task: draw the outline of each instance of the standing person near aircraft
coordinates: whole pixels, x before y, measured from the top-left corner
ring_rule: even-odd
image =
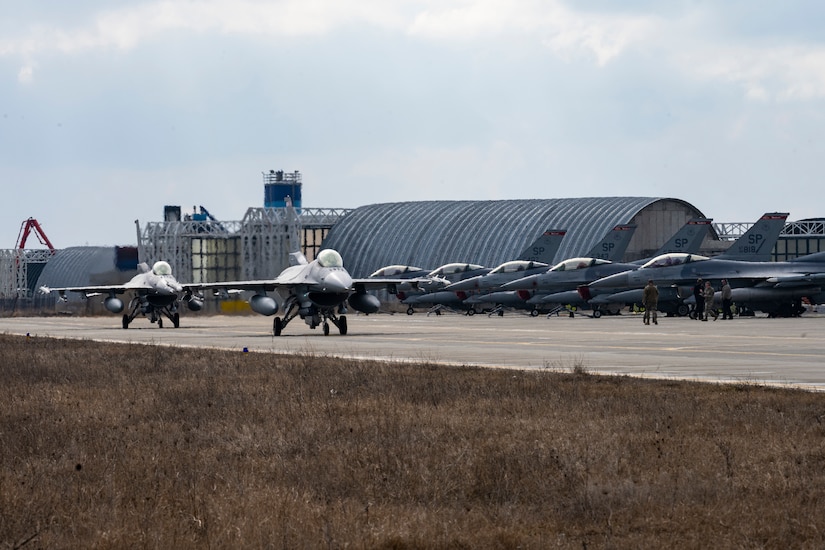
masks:
[[[654,325],[658,324],[657,319],[658,294],[658,289],[655,285],[652,278],[645,287],[643,293],[643,303],[645,310],[643,320],[645,325],[649,325],[651,314]]]
[[[709,315],[713,315],[714,321],[718,319],[718,313],[714,307],[714,298],[715,290],[712,286],[710,281],[706,281],[703,292],[704,304],[704,316],[701,321],[707,321]]]
[[[732,302],[732,290],[726,279],[721,280],[722,287],[721,287],[722,315],[722,320],[729,319],[733,319],[731,308]]]
[[[703,319],[704,307],[704,285],[702,279],[698,278],[693,288],[693,294],[695,301],[695,315],[694,319],[699,320],[707,320]]]

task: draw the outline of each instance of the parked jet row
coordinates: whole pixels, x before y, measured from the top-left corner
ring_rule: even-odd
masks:
[[[628,304],[640,304],[644,285],[652,278],[659,288],[659,311],[671,314],[688,315],[692,303],[687,299],[691,294],[673,286],[677,283],[667,278],[673,271],[662,271],[657,269],[678,266],[709,258],[713,263],[703,264],[702,271],[712,266],[729,266],[734,264],[718,264],[714,262],[740,262],[749,268],[759,264],[777,265],[779,263],[766,261],[775,245],[787,219],[788,213],[766,213],[724,253],[712,258],[683,253],[659,255],[636,269],[611,274],[581,286],[578,290],[581,299],[595,307],[622,307]],[[739,290],[738,295],[743,299],[736,303],[778,315],[779,310],[790,311],[787,306],[778,303],[762,302],[752,299],[744,301],[746,294]],[[727,278],[730,284],[737,278],[739,287],[752,287],[760,281],[736,277],[733,273],[728,277],[721,275],[716,280],[717,285],[722,278]],[[696,283],[697,275],[690,284]],[[776,300],[781,298],[776,293]]]
[[[498,307],[513,307],[530,310],[532,315],[537,315],[541,310],[552,311],[571,306],[589,308],[589,304],[581,299],[576,289],[581,285],[607,275],[637,268],[638,263],[622,263],[594,257],[601,245],[597,245],[588,256],[572,258],[560,262],[544,273],[518,278],[502,285],[499,290],[486,296],[474,297],[469,300],[471,303],[485,300],[496,303]],[[661,253],[672,250],[698,250],[706,234],[712,220],[704,218],[695,218],[690,220],[656,252]],[[618,313],[622,306],[618,305],[604,307],[600,306],[593,308],[593,315],[599,317],[603,312]],[[621,258],[629,241],[629,237],[615,256],[616,261]],[[603,242],[610,240],[609,233]],[[612,231],[621,230],[621,225]]]
[[[476,264],[453,263],[444,265],[431,272],[429,276],[447,279],[454,285],[469,281],[473,281],[469,288],[489,275],[498,280],[505,280],[509,277],[518,276],[548,269],[549,263],[555,256],[566,233],[564,230],[548,229],[518,255],[517,259],[503,264],[492,269]],[[414,294],[405,293],[399,294],[399,299],[408,306],[407,314],[412,314],[415,306],[463,308],[470,314],[475,313],[475,308],[470,305],[469,309],[464,303],[467,298],[467,293],[463,291],[457,292],[449,286],[432,292],[421,292]],[[385,268],[373,274],[375,276],[384,272]]]

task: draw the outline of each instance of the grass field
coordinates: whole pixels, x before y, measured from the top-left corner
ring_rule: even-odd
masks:
[[[579,362],[534,372],[368,362],[307,355],[286,357],[265,354],[4,336],[0,338],[0,543],[7,548],[663,548],[825,548],[825,394],[745,385],[721,385],[594,376]]]

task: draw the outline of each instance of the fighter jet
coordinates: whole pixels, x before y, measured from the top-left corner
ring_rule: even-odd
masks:
[[[381,289],[394,293],[396,285],[415,282],[414,280],[398,278],[373,278],[353,279],[345,268],[340,254],[332,249],[320,250],[315,260],[309,261],[298,249],[290,253],[290,266],[286,268],[274,279],[266,280],[236,281],[191,285],[198,290],[227,291],[254,291],[255,293],[248,301],[252,310],[266,316],[275,315],[279,310],[278,301],[267,293],[275,291],[283,303],[284,317],[276,316],[273,321],[273,334],[279,336],[293,318],[300,317],[312,330],[321,325],[324,335],[330,334],[330,323],[337,327],[341,335],[346,335],[348,331],[346,312],[347,306],[364,313],[376,313],[380,307],[379,299],[366,291]]]
[[[536,315],[539,309],[551,310],[562,305],[581,307],[588,307],[587,302],[582,299],[576,289],[582,285],[611,274],[637,269],[641,264],[636,262],[626,263],[614,262],[592,256],[594,249],[589,256],[568,259],[557,264],[547,272],[519,279],[503,285],[501,295],[508,291],[512,305],[520,301],[526,307],[531,307]],[[657,254],[675,250],[686,250],[695,251],[699,249],[712,220],[705,218],[692,218],[659,248]],[[621,309],[622,305],[606,306],[593,308],[593,316],[598,317],[605,312],[615,314]]]
[[[637,270],[613,275],[592,283],[583,290],[635,288],[643,281],[654,280],[660,288],[660,296],[663,287],[682,296],[689,295],[689,289],[698,278],[708,281],[718,290],[720,281],[726,278],[733,290],[733,299],[738,305],[747,304],[772,316],[797,316],[805,310],[801,306],[801,298],[809,298],[814,305],[823,299],[822,287],[825,283],[825,253],[821,252],[785,262],[758,262],[711,258],[705,256],[686,254],[669,254],[655,258]]]
[[[543,233],[536,242],[531,245],[520,254],[517,259],[505,262],[486,273],[463,279],[446,286],[445,291],[461,291],[484,292],[497,287],[506,282],[535,273],[544,271],[550,267],[549,263],[555,256],[566,233],[566,230],[548,230]]]
[[[801,313],[801,297],[810,297],[817,301],[825,266],[819,264],[825,260],[821,253],[804,256],[788,262],[748,261],[742,258],[753,257],[762,258],[773,249],[788,215],[783,213],[766,214],[732,246],[732,251],[712,258],[691,254],[667,254],[654,258],[637,270],[614,274],[581,287],[578,293],[592,304],[611,303],[638,303],[641,298],[641,288],[652,278],[659,288],[659,311],[687,315],[689,309],[687,299],[690,295],[686,287],[694,284],[697,279],[710,280],[717,288],[721,279],[727,279],[732,288],[736,288],[736,303],[764,311],[773,316],[795,315]]]
[[[549,265],[532,265],[522,262],[512,261],[501,265],[487,274],[452,284],[445,289],[460,292],[459,296],[466,295],[464,302],[468,307],[483,309],[485,304],[493,305],[492,312],[502,314],[505,307],[521,309],[530,309],[533,316],[540,312],[533,304],[525,304],[528,297],[525,293],[512,292],[511,288],[519,288],[520,281],[537,277],[551,269]],[[590,256],[601,258],[599,262],[609,263],[610,259],[621,258],[626,250],[637,226],[632,224],[621,224],[616,226],[598,243],[590,251]]]
[[[407,291],[401,291],[397,293],[399,300],[408,307],[406,311],[408,315],[413,315],[415,311],[415,306],[431,307],[433,312],[440,314],[441,308],[446,307],[454,309],[460,309],[464,308],[463,301],[467,296],[459,296],[456,292],[443,290],[444,285],[440,285],[440,280],[449,283],[491,272],[491,268],[471,263],[457,263],[453,262],[442,266],[428,273],[424,278],[433,278],[441,288],[427,290],[424,282],[420,285],[421,290]],[[470,316],[476,313],[475,308],[468,308],[467,312]]]
[[[42,293],[58,292],[61,300],[67,301],[66,292],[82,293],[86,298],[99,295],[105,295],[103,302],[105,308],[112,313],[121,313],[124,309],[124,303],[118,296],[127,292],[135,294],[128,305],[128,312],[122,316],[122,328],[126,330],[137,315],[145,315],[152,323],[156,323],[160,329],[163,325],[163,317],[169,319],[175,328],[179,327],[180,321],[178,306],[182,300],[186,302],[190,310],[197,311],[202,308],[203,298],[177,281],[172,274],[170,265],[164,261],[156,261],[150,270],[147,263],[140,263],[138,267],[140,273],[124,284],[91,286],[83,287],[40,287]]]
[[[476,264],[448,264],[439,268],[441,272],[435,271],[432,275],[444,277],[453,281],[449,286],[437,292],[405,297],[403,303],[409,305],[408,314],[412,314],[414,305],[427,305],[466,309],[468,314],[473,315],[477,309],[473,306],[467,308],[462,304],[472,292],[483,292],[515,278],[546,270],[550,267],[547,262],[554,258],[566,233],[564,229],[549,229],[542,234],[513,260],[502,264],[493,269],[484,268]],[[451,277],[443,272],[446,268],[461,275]],[[476,273],[469,274],[469,266],[474,266]],[[465,266],[459,272],[451,268]]]

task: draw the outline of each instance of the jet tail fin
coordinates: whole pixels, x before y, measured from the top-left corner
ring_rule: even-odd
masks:
[[[706,236],[711,225],[712,219],[704,218],[692,218],[653,254],[654,257],[664,254],[673,253],[687,253],[696,254],[700,249],[703,241]]]
[[[611,229],[600,242],[595,245],[587,255],[587,257],[602,259],[614,262],[620,262],[637,227],[635,224],[620,224]]]
[[[566,230],[554,229],[549,229],[542,234],[539,238],[528,246],[525,250],[521,252],[517,258],[519,260],[535,261],[552,264],[556,254],[566,233]]]
[[[751,261],[769,261],[773,249],[790,213],[766,213],[747,231],[732,244],[727,251],[716,257],[725,259]]]

